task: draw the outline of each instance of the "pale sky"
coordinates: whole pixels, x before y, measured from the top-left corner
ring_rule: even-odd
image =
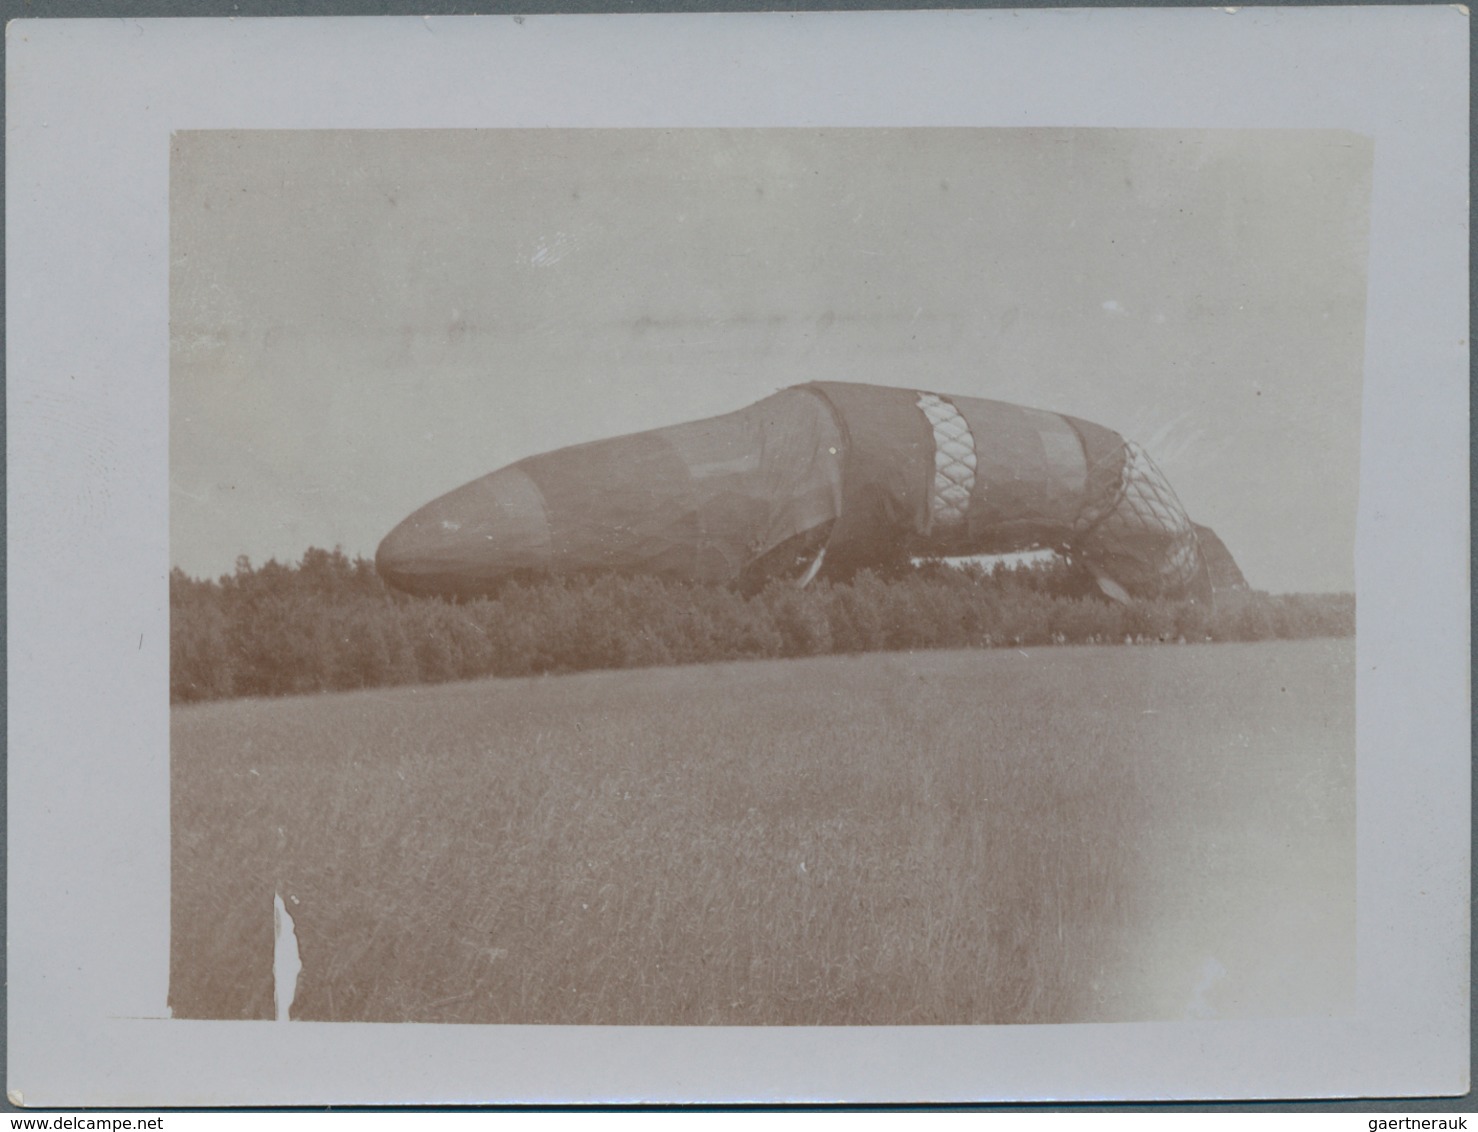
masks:
[[[1145,444],[1195,520],[1217,530],[1253,586],[1273,591],[1352,590],[1371,149],[1365,138],[1338,131],[896,129],[884,130],[597,130],[181,132],[174,137],[171,173],[171,562],[200,577],[229,572],[237,556],[294,561],[311,545],[365,555],[408,512],[459,484],[538,451],[734,410],[786,386],[813,380],[860,381],[1010,401],[1088,418]]]

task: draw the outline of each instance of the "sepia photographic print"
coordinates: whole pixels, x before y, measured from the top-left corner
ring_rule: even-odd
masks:
[[[1452,1095],[1468,1088],[1467,11],[1382,8],[958,11],[267,20],[16,20],[7,35],[8,1096],[16,1106],[1038,1102]]]
[[[548,130],[179,132],[171,148],[171,1008],[177,1018],[592,1025],[950,1025],[1329,1015],[1352,1008],[1354,981],[1354,544],[1371,146],[1349,132],[1085,129]]]

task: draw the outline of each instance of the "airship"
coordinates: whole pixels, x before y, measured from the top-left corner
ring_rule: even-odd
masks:
[[[399,523],[377,548],[376,569],[391,586],[408,593],[462,599],[494,594],[509,580],[612,572],[755,589],[777,578],[807,586],[815,579],[922,559],[966,560],[1038,550],[1055,552],[1086,570],[1103,594],[1116,600],[1163,598],[1211,601],[1219,590],[1246,586],[1233,557],[1211,529],[1193,522],[1146,450],[1114,431],[1071,416],[985,399],[866,384],[817,382],[795,386],[725,415],[568,447],[519,460],[430,501]]]

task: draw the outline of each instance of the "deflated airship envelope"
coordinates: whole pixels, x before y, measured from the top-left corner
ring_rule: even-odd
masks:
[[[1105,593],[1115,597],[1212,597],[1214,590],[1246,585],[1232,557],[1210,529],[1193,523],[1145,449],[1108,429],[1073,417],[984,399],[861,384],[817,382],[785,390],[735,413],[535,455],[473,481],[423,506],[397,526],[378,547],[377,571],[406,592],[461,597],[488,593],[510,577],[609,570],[647,573],[673,580],[759,584],[777,576],[799,579],[918,557],[976,556],[1048,548],[1085,563]]]

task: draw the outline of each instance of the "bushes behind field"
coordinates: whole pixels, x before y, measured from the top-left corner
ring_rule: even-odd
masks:
[[[661,582],[651,577],[601,577],[509,585],[495,598],[456,603],[391,593],[368,560],[313,548],[296,566],[238,560],[235,573],[210,582],[171,572],[171,701],[300,693],[482,677],[863,651],[1084,643],[1237,641],[1353,635],[1354,595],[1270,595],[1249,591],[1220,595],[1214,607],[1188,602],[1112,603],[1083,594],[1083,581],[1062,563],[989,571],[925,565],[887,578],[865,571],[846,583],[820,581],[803,590],[778,582],[749,597],[725,587]]]

